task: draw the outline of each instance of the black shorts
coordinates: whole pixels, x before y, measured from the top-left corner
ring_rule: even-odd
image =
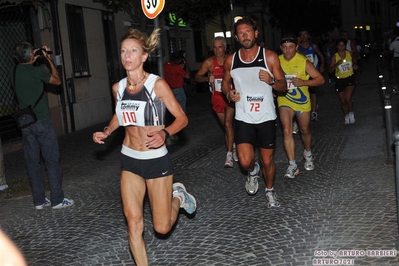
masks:
[[[341,92],[344,91],[347,86],[355,86],[356,84],[356,80],[354,75],[352,75],[346,78],[342,78],[342,79],[335,78],[335,89],[337,92]]]
[[[258,124],[251,124],[236,120],[235,123],[235,141],[236,145],[243,143],[249,143],[253,145],[258,144],[261,148],[268,149],[275,149],[276,129],[277,125],[276,120],[272,120],[268,121]]]
[[[121,156],[121,171],[128,171],[140,176],[144,179],[152,179],[167,176],[174,174],[174,170],[169,153],[157,158],[147,159],[141,159],[133,158],[129,156],[122,153]]]

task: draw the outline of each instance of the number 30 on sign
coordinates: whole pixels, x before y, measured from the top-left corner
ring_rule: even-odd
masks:
[[[144,13],[149,19],[153,19],[157,17],[162,11],[164,7],[165,3],[165,0],[141,0],[141,3],[142,9]]]

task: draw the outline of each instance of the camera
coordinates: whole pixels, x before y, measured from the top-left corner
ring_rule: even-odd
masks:
[[[40,48],[40,49],[36,51],[34,55],[37,56],[44,56],[43,51],[46,51],[47,55],[48,54],[52,54],[52,51],[47,51],[43,48]]]

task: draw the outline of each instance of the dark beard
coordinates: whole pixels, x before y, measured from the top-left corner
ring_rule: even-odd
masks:
[[[254,47],[255,43],[256,43],[256,39],[255,39],[251,41],[252,42],[248,44],[240,43],[243,48],[246,49],[252,49],[250,48]]]

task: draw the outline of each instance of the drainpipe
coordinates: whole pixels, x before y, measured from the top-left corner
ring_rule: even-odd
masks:
[[[65,69],[62,58],[63,52],[61,39],[60,32],[58,8],[58,0],[50,1],[51,14],[52,22],[52,27],[53,33],[52,35],[54,39],[54,53],[56,62],[56,66],[59,73],[60,73],[62,82],[61,87],[61,91],[59,95],[59,101],[61,108],[62,120],[63,130],[64,134],[68,134],[69,132],[67,111],[66,108],[66,103],[64,95],[65,91],[65,83],[66,85],[65,78],[66,76]],[[71,131],[74,131],[74,119],[73,112],[70,116],[71,122]],[[70,106],[70,113],[72,110]]]

